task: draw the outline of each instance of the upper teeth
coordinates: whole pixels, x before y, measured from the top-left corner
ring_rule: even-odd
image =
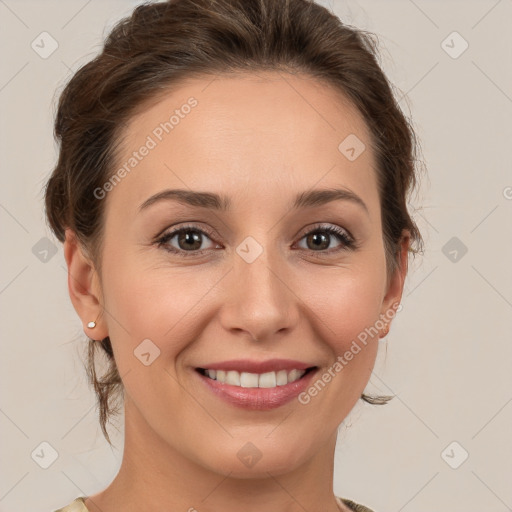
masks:
[[[247,388],[270,388],[278,386],[282,386],[300,379],[307,371],[295,369],[289,371],[285,370],[275,371],[259,374],[255,373],[241,372],[230,370],[230,371],[206,369],[205,372],[209,377],[220,382],[236,386]]]

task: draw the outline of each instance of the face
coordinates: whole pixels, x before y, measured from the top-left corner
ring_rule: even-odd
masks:
[[[105,187],[105,223],[101,281],[95,284],[105,310],[99,326],[102,337],[109,335],[125,390],[126,424],[143,439],[156,439],[162,450],[170,450],[210,470],[246,477],[288,471],[319,453],[359,398],[369,379],[376,357],[379,336],[372,327],[401,297],[403,275],[387,276],[375,163],[368,131],[361,116],[340,93],[312,78],[268,73],[264,74],[198,78],[181,85],[134,116],[127,126],[116,169],[126,166],[116,183]],[[262,457],[254,467],[241,462],[241,455]],[[216,380],[200,373],[199,368],[212,370]],[[184,192],[159,196],[162,192],[178,189]],[[328,197],[319,190],[342,191]],[[97,327],[91,337],[99,339]]]

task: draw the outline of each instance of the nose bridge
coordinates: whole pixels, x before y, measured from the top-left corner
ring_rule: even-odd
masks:
[[[248,237],[236,248],[229,292],[230,296],[226,303],[230,305],[225,309],[223,319],[225,328],[248,331],[256,339],[261,340],[276,333],[284,328],[289,328],[297,318],[294,295],[290,289],[287,277],[289,273],[285,271],[286,265],[281,256],[277,247],[268,249],[252,237]],[[267,236],[264,240],[269,240],[272,236]]]
[[[276,294],[283,294],[280,289],[285,284],[278,278],[279,270],[283,266],[278,264],[275,254],[275,249],[261,248],[260,254],[254,254],[257,249],[254,242],[248,241],[241,244],[237,250],[238,257],[234,266],[235,278],[240,284],[246,298],[251,297],[271,302],[277,299]],[[250,259],[251,253],[255,256],[254,259]],[[249,251],[245,253],[247,246]]]

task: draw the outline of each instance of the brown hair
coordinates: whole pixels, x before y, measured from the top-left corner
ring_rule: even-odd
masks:
[[[45,203],[48,222],[59,241],[64,242],[66,227],[71,229],[101,275],[101,245],[103,233],[103,202],[92,193],[112,176],[122,129],[138,109],[162,95],[181,79],[234,72],[271,70],[303,73],[333,86],[355,105],[369,127],[376,159],[381,206],[383,235],[389,273],[399,265],[398,252],[404,228],[410,230],[413,252],[421,252],[422,238],[407,209],[407,197],[416,184],[417,143],[413,129],[394,98],[391,86],[378,64],[377,36],[345,24],[325,8],[308,0],[170,0],[165,2],[140,4],[130,16],[120,21],[106,38],[102,52],[76,72],[60,95],[55,122],[55,136],[60,145],[58,161],[46,186]],[[123,389],[108,336],[99,342],[89,341],[87,374],[97,394],[102,432],[110,444],[106,424],[110,416],[120,411],[113,403]],[[94,357],[98,346],[108,362],[107,370],[101,378],[96,373]],[[362,394],[362,400],[376,404],[386,403],[390,398]]]

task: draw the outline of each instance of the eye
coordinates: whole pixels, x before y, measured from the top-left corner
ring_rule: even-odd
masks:
[[[199,250],[203,242],[203,238],[210,238],[214,234],[206,230],[200,229],[195,226],[188,225],[167,233],[157,240],[158,245],[164,247],[164,249],[172,253],[175,253],[185,257],[201,255],[211,249],[212,247]],[[171,242],[175,237],[178,247],[174,247]],[[221,247],[217,245],[216,248]]]
[[[320,225],[307,232],[301,239],[306,239],[306,244],[310,246],[305,248],[311,252],[326,252],[330,244],[330,242],[333,236],[340,242],[340,245],[331,250],[327,251],[329,253],[337,252],[341,250],[354,249],[357,245],[352,237],[347,231],[340,227],[331,225],[328,226]],[[309,248],[313,246],[313,250]]]
[[[193,225],[186,225],[165,234],[156,241],[157,245],[164,248],[167,251],[184,257],[199,256],[213,249],[223,248],[222,246],[213,244],[209,247],[201,249],[205,238],[211,240],[215,235],[207,229],[201,229]],[[327,252],[327,255],[344,250],[348,250],[357,248],[357,244],[351,235],[344,229],[338,226],[330,225],[319,225],[304,234],[300,240],[306,239],[306,251],[323,254]],[[332,237],[338,240],[339,245],[332,249],[328,250]],[[175,239],[175,243],[177,247],[171,243]]]

